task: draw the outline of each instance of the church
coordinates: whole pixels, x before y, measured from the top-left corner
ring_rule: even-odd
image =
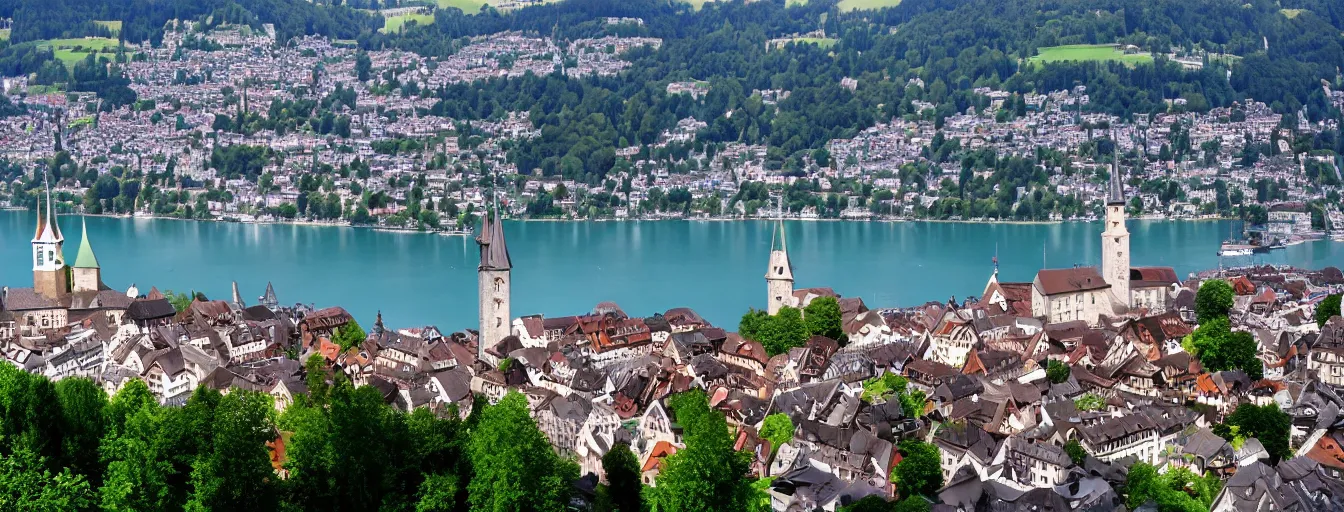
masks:
[[[1180,282],[1172,267],[1131,267],[1130,235],[1126,227],[1126,202],[1119,166],[1113,161],[1106,197],[1104,227],[1102,234],[1101,266],[1040,270],[1029,286],[1031,315],[1052,323],[1079,321],[1096,326],[1103,317],[1119,317],[1131,312],[1162,313],[1171,308],[1175,288]],[[1026,295],[1007,291],[1028,287],[1026,283],[998,283],[996,274],[986,287],[985,296],[991,299],[1008,295]]]
[[[32,242],[33,287],[29,288],[0,288],[0,332],[4,336],[38,336],[48,331],[63,329],[71,325],[102,315],[108,324],[117,325],[134,299],[125,293],[110,289],[101,281],[101,269],[88,238],[87,227],[83,226],[80,244],[73,267],[69,265],[63,253],[64,238],[56,219],[48,188],[44,205],[40,197],[35,233]]]

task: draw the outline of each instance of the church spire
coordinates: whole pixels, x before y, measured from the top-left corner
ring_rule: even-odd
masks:
[[[1112,130],[1113,152],[1112,168],[1111,170],[1107,196],[1107,205],[1123,205],[1125,202],[1124,193],[1118,163],[1120,156],[1120,151],[1117,138],[1116,140]]]
[[[74,267],[77,268],[99,268],[99,265],[88,238],[87,225],[85,220],[81,217],[81,223],[82,233],[80,246]]]

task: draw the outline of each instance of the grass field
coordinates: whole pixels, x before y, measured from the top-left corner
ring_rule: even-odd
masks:
[[[833,38],[800,37],[794,40],[798,43],[810,43],[819,45],[822,48],[830,48],[836,44],[837,40]]]
[[[1307,10],[1305,9],[1281,9],[1280,11],[1283,15],[1289,19],[1295,18]]]
[[[71,39],[56,39],[44,41],[42,45],[51,46],[54,50],[54,56],[68,67],[72,67],[77,62],[85,58],[87,54],[107,50],[115,49],[118,45],[118,41],[110,38],[73,38]]]
[[[437,0],[437,4],[439,8],[456,8],[467,14],[475,14],[479,12],[482,5],[487,3],[494,5],[499,2],[491,2],[484,0]]]
[[[10,29],[0,29],[0,41],[6,41],[9,39],[10,35]]]
[[[420,25],[428,25],[434,23],[434,16],[427,14],[403,14],[386,18],[383,32],[389,33],[394,32],[400,32],[405,24],[409,21],[414,20]]]
[[[856,10],[869,9],[873,10],[888,7],[893,7],[899,5],[901,0],[841,0],[838,5],[839,9],[843,12]]]
[[[113,21],[94,21],[95,24],[106,27],[111,33],[115,36],[119,35],[122,28],[123,21],[118,20]]]
[[[1152,56],[1146,53],[1126,54],[1118,49],[1113,45],[1067,45],[1054,47],[1040,48],[1037,55],[1028,59],[1028,64],[1073,61],[1119,61],[1131,65],[1152,62]]]

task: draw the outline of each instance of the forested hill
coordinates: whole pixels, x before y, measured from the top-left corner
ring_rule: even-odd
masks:
[[[130,43],[139,43],[147,40],[157,44],[161,40],[164,23],[172,19],[201,19],[209,17],[215,24],[225,22],[254,25],[273,23],[281,40],[307,34],[320,34],[335,38],[351,39],[363,32],[377,29],[383,25],[382,18],[370,13],[326,2],[309,2],[305,0],[19,0],[8,2],[9,7],[0,7],[0,17],[13,17],[14,23],[10,41],[15,43],[56,38],[113,35],[108,28],[94,21],[122,21],[119,38]]]

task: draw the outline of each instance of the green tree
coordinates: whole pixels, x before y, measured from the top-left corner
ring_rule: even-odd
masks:
[[[1068,365],[1061,361],[1052,359],[1047,363],[1047,377],[1050,382],[1057,384],[1063,383],[1067,381],[1071,375],[1071,371]]]
[[[1220,317],[1202,323],[1191,335],[1196,354],[1207,371],[1220,371],[1238,369],[1245,371],[1250,378],[1257,380],[1263,377],[1263,363],[1258,357],[1258,344],[1250,333],[1242,331],[1231,332],[1228,318]]]
[[[166,290],[163,294],[168,301],[172,304],[176,311],[180,313],[190,307],[193,299],[192,295],[176,293],[172,290]]]
[[[1091,393],[1087,393],[1075,399],[1075,405],[1078,410],[1083,411],[1092,411],[1102,409],[1105,405],[1105,401],[1098,395]]]
[[[122,396],[132,384],[128,384],[113,401],[114,406],[124,405],[139,408],[126,409],[124,422],[103,442],[101,453],[107,465],[106,480],[100,491],[103,510],[118,512],[147,511],[165,511],[181,505],[172,501],[173,496],[167,481],[175,471],[169,459],[172,454],[162,451],[167,447],[158,440],[165,412],[154,402],[145,402],[139,399],[139,392],[134,390]]]
[[[1259,406],[1252,404],[1242,404],[1220,424],[1214,426],[1213,432],[1231,441],[1237,436],[1245,438],[1256,438],[1265,448],[1270,457],[1270,464],[1275,464],[1291,455],[1289,437],[1292,420],[1290,416],[1280,410],[1277,404],[1272,403],[1265,406]]]
[[[360,326],[357,321],[352,319],[349,323],[336,329],[332,337],[331,341],[341,347],[342,351],[348,350],[361,344],[367,339],[367,334]]]
[[[1071,439],[1065,444],[1064,449],[1071,459],[1076,465],[1082,465],[1088,455],[1077,439]]]
[[[456,497],[460,490],[457,477],[451,474],[432,474],[426,476],[420,487],[418,494],[419,498],[415,506],[415,512],[451,512],[457,509],[457,502]]]
[[[771,356],[781,354],[792,348],[801,346],[810,338],[809,330],[802,317],[800,310],[787,306],[782,308],[763,325],[757,339]]]
[[[211,451],[202,455],[195,465],[191,480],[193,491],[185,509],[191,512],[245,510],[262,512],[276,510],[278,506],[276,478],[265,443],[275,439],[275,431],[269,418],[274,409],[271,398],[263,393],[244,390],[235,390],[222,397],[216,409]]]
[[[1213,279],[1204,282],[1197,291],[1195,309],[1197,321],[1202,324],[1220,317],[1226,317],[1233,306],[1234,292],[1231,286],[1226,280]]]
[[[1341,294],[1333,294],[1328,296],[1317,305],[1315,313],[1315,320],[1319,327],[1324,327],[1327,322],[1330,318],[1341,314]]]
[[[64,433],[63,444],[64,465],[77,474],[83,475],[89,482],[91,487],[101,485],[103,468],[99,458],[99,445],[104,434],[104,410],[108,404],[107,394],[89,379],[81,378],[67,378],[56,383],[56,391],[59,398],[62,416],[61,429]]]
[[[771,318],[765,311],[757,310],[753,308],[743,315],[739,323],[738,332],[740,336],[747,339],[759,341],[762,328]]]
[[[943,485],[940,451],[935,445],[915,440],[904,440],[898,445],[902,459],[893,471],[890,479],[897,487],[899,494],[904,498],[914,498],[920,495],[933,497]]]
[[[72,473],[68,467],[58,474],[54,474],[45,467],[49,464],[25,447],[7,455],[0,455],[0,510],[34,512],[59,512],[76,511],[80,512],[97,510],[95,494],[83,476]]]
[[[330,373],[324,357],[318,353],[314,353],[304,362],[305,378],[305,383],[308,389],[308,399],[310,403],[319,407],[325,404],[329,390],[328,378]]]
[[[1140,462],[1130,466],[1125,486],[1126,503],[1131,510],[1142,506],[1150,501],[1156,503],[1158,511],[1167,512],[1207,512],[1209,507],[1187,494],[1183,475],[1177,475],[1170,472],[1161,476],[1152,465]]]
[[[530,415],[526,399],[518,392],[509,392],[498,404],[486,407],[480,417],[479,423],[472,433],[468,448],[474,474],[468,486],[470,510],[499,512],[511,510],[562,511],[566,509],[570,495],[572,481],[577,478],[578,469],[575,464],[556,455],[545,437],[537,428]]]
[[[627,443],[618,443],[609,450],[602,458],[603,469],[608,483],[607,494],[611,502],[613,511],[622,512],[639,512],[643,510],[641,475],[639,463],[634,452]]]
[[[783,413],[776,413],[768,416],[764,419],[759,433],[761,437],[770,441],[771,445],[772,454],[778,450],[779,446],[792,440],[795,433],[796,428],[789,416]]]
[[[750,464],[750,455],[733,449],[733,439],[722,414],[709,409],[707,398],[702,390],[696,389],[672,397],[668,402],[685,432],[686,447],[666,459],[650,501],[651,505],[661,512],[701,512],[739,510],[747,510],[751,507],[757,492],[746,477]]]
[[[842,327],[841,309],[836,298],[832,297],[820,297],[813,300],[804,308],[803,313],[806,324],[811,335],[819,335],[843,342],[845,337]]]

